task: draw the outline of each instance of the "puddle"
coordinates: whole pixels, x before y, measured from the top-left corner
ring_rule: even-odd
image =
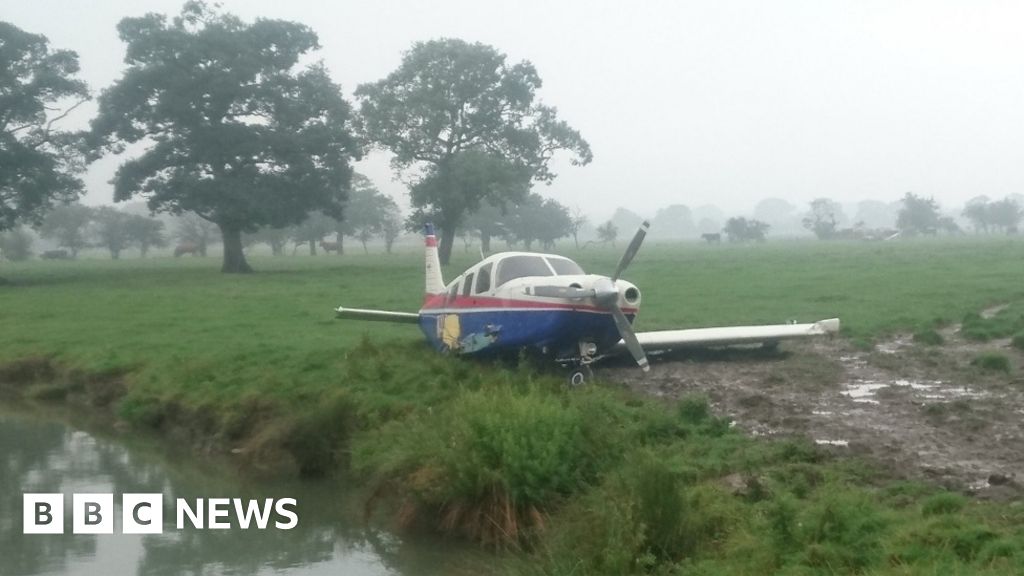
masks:
[[[991,486],[987,478],[973,482],[968,485],[968,489],[973,491],[977,491],[987,489]]]
[[[879,402],[873,398],[877,390],[889,387],[889,383],[880,383],[872,381],[858,381],[858,382],[847,384],[847,389],[840,392],[841,394],[850,398],[855,402],[878,404]]]
[[[847,384],[845,390],[840,391],[841,394],[850,398],[855,402],[874,404],[880,404],[875,397],[878,391],[887,388],[908,388],[916,392],[922,392],[921,398],[932,400],[945,400],[967,398],[978,398],[986,395],[982,392],[973,390],[964,386],[943,386],[943,381],[939,380],[919,381],[902,378],[886,382],[882,382],[874,380],[858,380]]]
[[[840,356],[839,361],[854,368],[865,367],[867,366],[867,362],[862,356],[856,355],[852,355],[848,356]]]
[[[1009,307],[1009,304],[1000,304],[985,309],[980,312],[980,316],[985,319],[991,319]]]
[[[849,443],[847,440],[834,440],[820,439],[816,439],[814,444],[821,445],[828,445],[833,446],[848,447]]]
[[[876,344],[875,349],[880,353],[892,355],[897,354],[902,351],[902,349],[912,344],[910,337],[905,336],[901,336],[889,341]]]

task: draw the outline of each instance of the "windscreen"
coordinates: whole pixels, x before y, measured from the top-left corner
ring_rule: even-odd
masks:
[[[585,273],[578,264],[571,260],[564,258],[549,258],[547,260],[551,266],[555,271],[557,275],[582,275]]]
[[[553,274],[543,257],[537,256],[527,256],[510,256],[500,261],[497,276],[497,285],[500,286],[511,280],[523,277],[546,276],[552,276]]]

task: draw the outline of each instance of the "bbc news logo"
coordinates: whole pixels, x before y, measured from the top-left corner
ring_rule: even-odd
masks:
[[[282,530],[289,530],[297,526],[296,500],[292,498],[249,500],[234,498],[198,498],[191,502],[179,497],[175,502],[176,529],[181,530],[189,526],[195,529],[233,529],[232,516],[240,529],[266,529],[272,527]],[[164,532],[164,494],[145,493],[141,494],[123,494],[121,498],[120,531],[124,534],[159,534]],[[72,534],[113,534],[115,527],[114,495],[109,493],[83,494],[75,493],[71,499]],[[63,534],[65,529],[64,514],[65,495],[61,493],[25,493],[23,497],[23,534]]]

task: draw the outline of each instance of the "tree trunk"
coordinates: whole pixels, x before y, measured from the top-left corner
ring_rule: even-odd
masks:
[[[573,236],[575,247],[578,251],[579,249],[578,233],[573,231]]]
[[[149,248],[149,244],[144,243],[140,245],[141,258],[146,258],[148,253]]]
[[[312,257],[317,255],[316,249],[316,245],[314,240],[309,240],[309,253]]]
[[[240,229],[221,224],[220,227],[223,239],[223,256],[222,273],[251,273],[252,271],[245,258],[241,240],[241,233]]]
[[[487,231],[481,230],[480,235],[481,249],[484,254],[490,253],[491,234]]]
[[[368,254],[367,240],[362,240],[362,245],[364,249],[364,254]]]
[[[112,260],[117,260],[119,259],[120,251],[119,249],[110,248],[110,252]]]
[[[340,232],[337,236],[337,247],[338,245],[337,254],[340,256],[344,254],[344,246],[343,242],[344,236]]]
[[[456,235],[456,227],[454,226],[447,225],[442,228],[442,236],[439,248],[439,260],[441,265],[444,266],[448,265]]]

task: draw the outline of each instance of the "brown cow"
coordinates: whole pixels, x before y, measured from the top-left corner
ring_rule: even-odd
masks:
[[[201,248],[198,244],[190,243],[183,243],[176,246],[174,252],[174,256],[179,257],[186,254],[190,254],[194,256],[201,255]]]

